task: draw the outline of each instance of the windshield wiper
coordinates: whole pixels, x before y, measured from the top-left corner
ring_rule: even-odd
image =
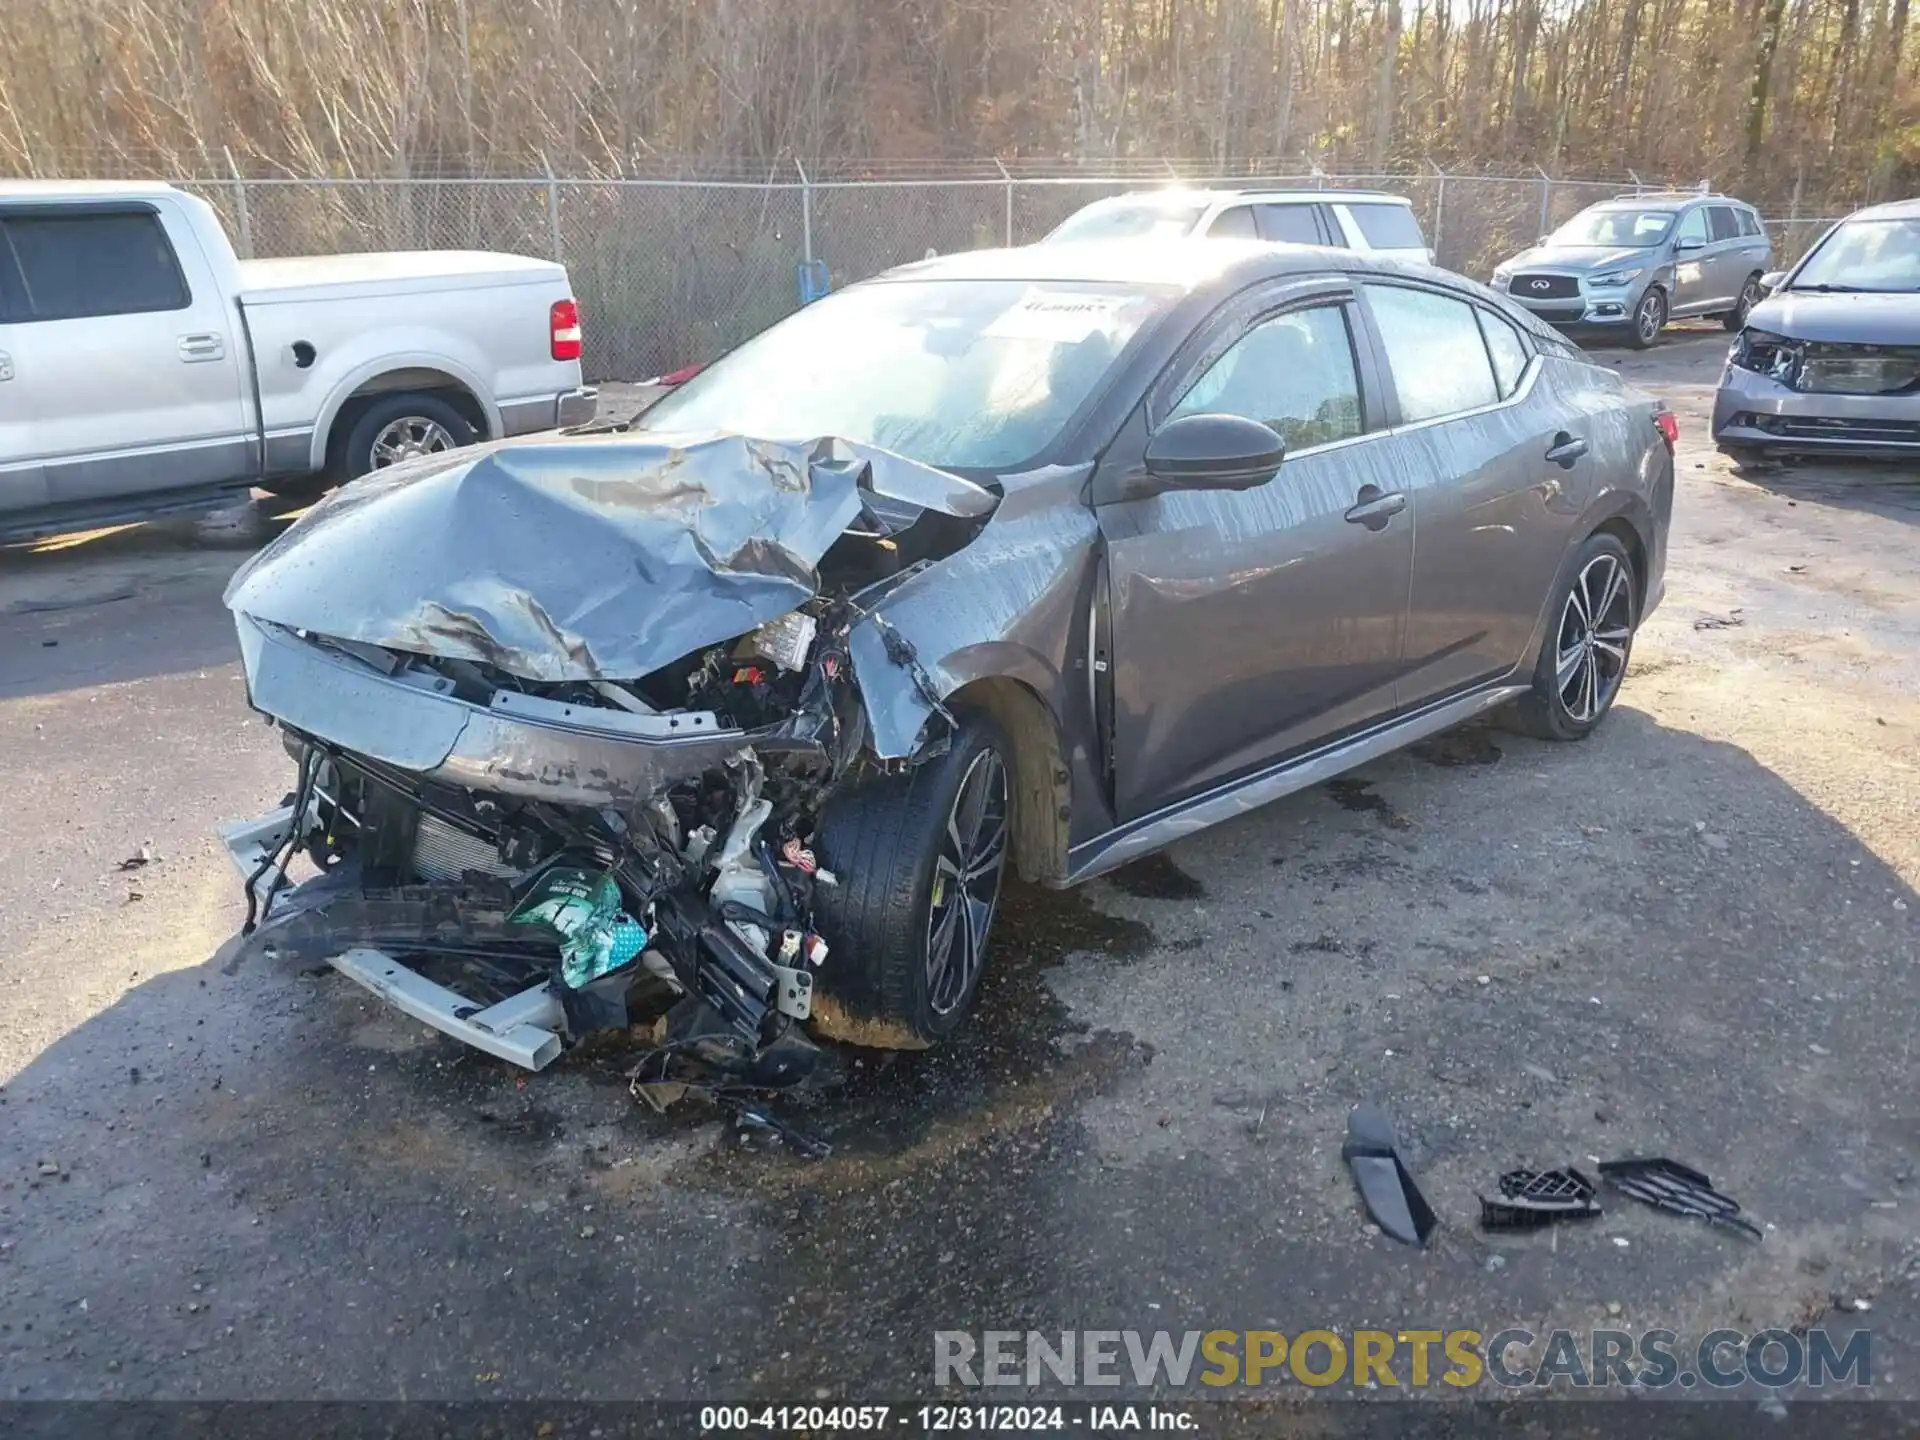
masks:
[[[1788,287],[1792,291],[1803,291],[1819,293],[1895,293],[1897,292],[1875,290],[1870,288],[1839,284],[1817,283],[1816,284],[1796,285]]]

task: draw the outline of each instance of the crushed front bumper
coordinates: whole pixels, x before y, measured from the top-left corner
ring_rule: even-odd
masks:
[[[518,713],[526,705],[483,707],[408,680],[398,679],[276,627],[239,613],[235,616],[252,706],[297,730],[435,782],[526,799],[592,807],[643,801],[667,784],[718,767],[750,746],[763,755],[785,753],[825,758],[822,745],[768,730],[723,729],[709,717],[657,717],[659,734],[634,733],[644,720],[618,711],[576,711],[568,718]]]
[[[1730,365],[1725,370],[1715,400],[1712,429],[1715,444],[1732,449],[1867,458],[1920,456],[1920,394],[1857,395],[1798,391],[1765,375]]]
[[[463,1043],[531,1071],[541,1070],[561,1054],[565,1029],[564,1005],[544,980],[485,1008],[424,976],[379,949],[354,944],[324,958],[329,965],[407,1015]],[[290,804],[255,819],[223,827],[220,837],[240,874],[260,901],[285,884],[285,873],[272,863],[293,835],[296,821]]]

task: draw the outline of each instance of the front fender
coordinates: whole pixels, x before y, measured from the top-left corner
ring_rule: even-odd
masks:
[[[868,717],[872,749],[883,759],[906,759],[919,745],[937,704],[968,684],[988,678],[1014,678],[1032,689],[1057,717],[1070,713],[1067,676],[1072,672],[1071,637],[1081,632],[1098,534],[1093,514],[1079,499],[1089,468],[1076,465],[1006,479],[1003,502],[969,546],[930,565],[888,593],[851,631],[848,646]]]

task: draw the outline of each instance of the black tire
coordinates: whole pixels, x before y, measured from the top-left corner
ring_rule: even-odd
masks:
[[[1657,343],[1669,317],[1668,302],[1664,291],[1657,286],[1650,286],[1636,306],[1629,330],[1628,345],[1635,350],[1647,350]]]
[[[1734,309],[1724,314],[1721,318],[1724,329],[1731,333],[1737,333],[1745,327],[1747,317],[1753,307],[1760,299],[1760,273],[1756,272],[1748,277],[1743,285]]]
[[[344,483],[393,462],[375,454],[375,446],[397,428],[413,421],[422,441],[436,450],[465,447],[477,439],[473,424],[445,399],[422,392],[402,392],[372,400],[356,417],[331,450],[327,479],[332,484]]]
[[[1638,580],[1629,551],[1615,535],[1602,532],[1591,536],[1578,551],[1568,576],[1558,585],[1548,612],[1548,628],[1528,693],[1512,703],[1508,719],[1519,732],[1544,740],[1569,741],[1583,739],[1601,724],[1616,698],[1628,665],[1639,616]],[[1596,605],[1603,606],[1599,625],[1587,624],[1583,616]],[[1593,643],[1586,643],[1581,629],[1595,633]],[[1583,603],[1574,603],[1577,590]]]
[[[961,710],[948,753],[902,774],[871,779],[835,794],[823,808],[813,844],[821,864],[834,872],[838,885],[816,887],[814,919],[831,950],[818,978],[834,1019],[826,1028],[839,1038],[895,1047],[930,1046],[955,1032],[970,1011],[983,973],[1011,835],[1011,768],[1009,748],[999,725],[984,712]],[[959,901],[952,852],[974,838],[993,847],[991,874],[976,873],[969,905]],[[986,796],[977,834],[970,834],[966,803],[977,793]],[[937,963],[969,943],[963,975]],[[936,938],[945,933],[949,949],[937,953]]]
[[[1773,460],[1761,451],[1752,447],[1722,444],[1718,447],[1735,469],[1744,472],[1757,472],[1770,468]]]

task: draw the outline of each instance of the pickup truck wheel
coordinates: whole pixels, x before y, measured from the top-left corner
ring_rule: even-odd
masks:
[[[816,1027],[838,1039],[890,1048],[916,1048],[934,1044],[956,1031],[972,1007],[985,965],[1012,833],[1009,746],[999,725],[985,713],[962,710],[948,752],[903,774],[870,779],[833,795],[823,809],[813,844],[821,864],[835,873],[838,885],[814,889],[815,921],[830,948],[818,982],[828,1006],[816,1002]]]
[[[435,395],[405,393],[378,399],[361,412],[348,431],[334,465],[329,468],[338,483],[424,455],[443,452],[475,443],[476,436],[473,426],[455,407]]]

